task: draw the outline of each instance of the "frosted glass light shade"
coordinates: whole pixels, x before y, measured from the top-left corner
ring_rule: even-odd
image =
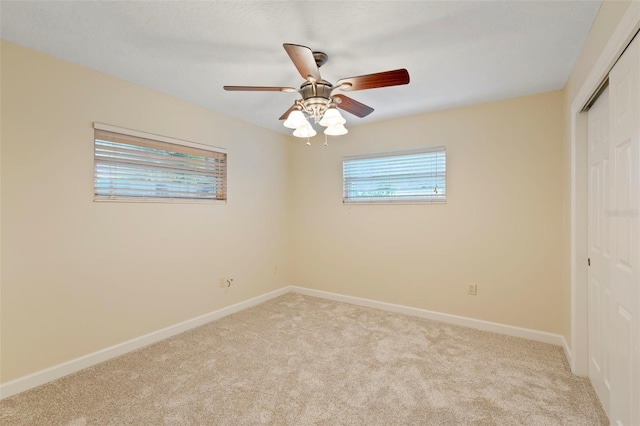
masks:
[[[320,125],[325,126],[337,126],[342,125],[347,122],[342,116],[339,111],[335,108],[329,108],[324,114],[322,118],[319,123]]]
[[[313,127],[305,119],[305,123],[304,123],[293,132],[293,136],[303,138],[307,138],[315,136],[317,133]]]
[[[339,124],[341,125],[331,126],[327,127],[324,132],[326,135],[335,136],[343,135],[348,133],[348,130],[343,126],[345,125]]]
[[[307,121],[305,115],[299,110],[293,110],[289,115],[285,122],[283,123],[285,127],[292,129],[296,129],[302,125]]]

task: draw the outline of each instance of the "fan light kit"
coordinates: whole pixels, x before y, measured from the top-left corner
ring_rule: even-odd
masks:
[[[294,130],[293,135],[302,138],[310,138],[318,134],[309,120],[313,118],[313,123],[325,127],[324,134],[332,136],[344,135],[349,132],[344,125],[346,121],[338,109],[341,109],[361,118],[373,113],[374,109],[342,94],[332,94],[334,90],[351,91],[409,84],[410,79],[407,69],[401,69],[347,78],[338,80],[335,86],[320,77],[319,68],[328,61],[328,56],[322,52],[314,52],[309,47],[293,44],[284,44],[283,47],[305,81],[298,90],[292,87],[245,86],[223,86],[226,91],[267,91],[296,92],[300,94],[302,98],[295,101],[293,105],[281,116],[279,120],[284,120],[284,126]]]

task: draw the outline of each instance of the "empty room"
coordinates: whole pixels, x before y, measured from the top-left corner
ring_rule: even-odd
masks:
[[[640,36],[640,1],[0,1],[0,425],[640,425]]]

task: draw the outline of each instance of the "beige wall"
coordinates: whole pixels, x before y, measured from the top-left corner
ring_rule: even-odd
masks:
[[[2,383],[290,284],[288,240],[289,203],[288,192],[288,150],[289,138],[210,111],[192,104],[2,41],[2,153],[1,174],[2,192],[1,361]],[[229,156],[229,201],[227,205],[181,204],[97,203],[92,201],[93,169],[92,123],[96,121],[227,148]],[[220,275],[235,277],[234,286],[226,292],[217,286]]]
[[[570,157],[570,122],[571,104],[621,19],[629,6],[630,1],[617,1],[604,1],[595,20],[585,43],[567,82],[563,94],[563,107],[564,127],[563,150],[563,236],[562,245],[563,249],[562,298],[563,325],[562,332],[567,342],[571,342],[571,294],[570,271],[570,174],[571,170]]]
[[[301,286],[550,332],[561,331],[562,92],[549,93],[350,128],[350,134],[330,141],[328,148],[318,143],[309,147],[299,141],[293,149],[292,168],[294,211],[294,282]],[[447,148],[448,201],[443,205],[342,205],[342,156],[346,155],[443,145]],[[468,282],[478,283],[478,296],[467,296]]]

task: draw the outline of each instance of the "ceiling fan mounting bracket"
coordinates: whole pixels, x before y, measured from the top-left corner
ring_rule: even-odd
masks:
[[[327,53],[314,51],[313,54],[316,64],[318,68],[325,64],[328,60],[328,55],[326,54]]]

